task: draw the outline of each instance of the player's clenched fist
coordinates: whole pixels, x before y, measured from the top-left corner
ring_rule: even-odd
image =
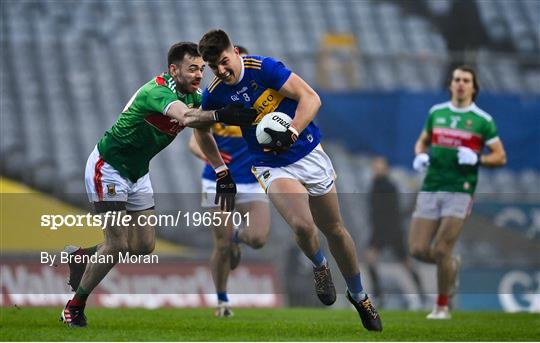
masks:
[[[474,166],[478,164],[479,161],[479,157],[477,153],[471,149],[467,147],[458,147],[458,153],[457,151],[458,159],[458,163],[461,165],[470,165]]]
[[[416,171],[421,172],[425,172],[427,169],[430,163],[430,158],[428,154],[424,153],[417,154],[413,162],[413,167]]]
[[[257,117],[257,113],[254,109],[250,108],[246,108],[241,104],[230,104],[214,112],[214,120],[217,122],[221,122],[229,125],[244,126],[250,126]]]

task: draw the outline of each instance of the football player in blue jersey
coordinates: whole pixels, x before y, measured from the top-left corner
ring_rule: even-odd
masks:
[[[339,208],[337,193],[334,181],[335,175],[331,161],[321,147],[319,128],[312,122],[321,105],[320,97],[305,81],[279,61],[269,57],[249,55],[242,58],[224,30],[213,30],[206,33],[199,42],[199,51],[216,77],[203,92],[202,109],[209,110],[232,104],[257,109],[258,115],[252,126],[242,128],[242,133],[252,157],[252,170],[277,210],[293,230],[298,246],[313,263],[314,269],[315,290],[320,300],[326,305],[332,305],[336,299],[336,293],[326,258],[321,250],[317,230],[317,226],[326,237],[331,251],[347,284],[346,296],[359,313],[363,325],[367,330],[382,331],[382,324],[379,315],[362,287],[355,245],[343,222]],[[276,111],[286,113],[293,119],[290,128],[283,133],[266,128],[265,130],[272,138],[271,142],[263,146],[258,143],[255,132],[257,123],[266,115]]]
[[[233,315],[230,305],[227,290],[227,283],[229,272],[238,266],[241,256],[240,243],[245,244],[255,249],[262,248],[266,242],[269,232],[269,225],[270,221],[268,199],[251,171],[252,161],[246,144],[242,137],[241,127],[218,124],[212,127],[213,134],[218,146],[220,153],[237,185],[237,194],[235,202],[236,209],[245,220],[247,214],[250,218],[244,221],[245,225],[241,228],[234,228],[231,221],[220,227],[215,227],[213,231],[214,246],[211,258],[211,269],[218,300],[218,306],[214,314],[218,317],[229,317]],[[202,175],[202,207],[219,211],[218,207],[214,202],[213,196],[216,188],[216,179],[212,168],[207,162]],[[194,155],[206,161],[206,157],[198,145],[193,134],[188,145]],[[241,56],[245,56],[248,52],[244,47],[236,46]],[[225,220],[220,221],[225,224]]]

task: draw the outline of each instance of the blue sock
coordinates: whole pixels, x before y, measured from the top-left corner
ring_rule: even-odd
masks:
[[[344,276],[347,286],[348,290],[351,295],[353,299],[359,302],[365,300],[367,296],[363,290],[363,287],[361,281],[360,273],[358,273],[350,277]]]
[[[228,297],[227,292],[217,292],[218,302],[227,302],[229,301]]]
[[[319,249],[311,260],[314,266],[315,267],[319,267],[326,264],[327,262],[327,261],[324,255],[321,250],[322,249]]]
[[[240,231],[240,229],[235,229],[233,230],[232,241],[233,243],[238,244],[241,242],[240,239],[239,235]]]

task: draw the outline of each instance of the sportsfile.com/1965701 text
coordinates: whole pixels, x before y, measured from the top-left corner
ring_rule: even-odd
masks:
[[[65,215],[53,214],[45,214],[41,216],[41,226],[50,230],[57,230],[61,228],[96,228],[105,229],[112,226],[119,227],[144,227],[148,226],[161,227],[176,227],[189,228],[208,227],[239,226],[243,223],[249,227],[250,217],[249,213],[208,211],[199,212],[197,211],[179,211],[174,214],[157,214],[133,216],[129,214],[123,214],[120,212],[109,211],[102,214],[69,214]]]

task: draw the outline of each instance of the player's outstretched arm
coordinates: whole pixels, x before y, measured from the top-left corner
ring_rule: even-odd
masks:
[[[490,151],[488,154],[480,156],[480,160],[479,162],[481,166],[492,167],[497,167],[505,165],[507,161],[505,150],[501,140],[497,139],[487,146]]]
[[[300,77],[294,73],[292,73],[279,91],[283,95],[298,102],[296,113],[291,125],[293,127],[300,133],[306,128],[316,115],[321,105],[321,101],[317,93]]]
[[[221,122],[229,125],[244,126],[250,126],[257,116],[257,112],[251,108],[246,108],[242,105],[238,104],[230,104],[220,109],[208,111],[200,109],[190,109],[183,103],[179,101],[174,101],[165,114],[179,121],[179,123],[184,126],[196,128],[204,128],[216,122]]]
[[[186,106],[183,102],[179,101],[174,101],[170,106],[165,114],[170,117],[174,119],[178,120],[179,124],[184,126],[196,128],[202,128],[207,127],[212,124],[216,122],[214,115],[214,111],[205,111],[198,109],[192,109]]]

